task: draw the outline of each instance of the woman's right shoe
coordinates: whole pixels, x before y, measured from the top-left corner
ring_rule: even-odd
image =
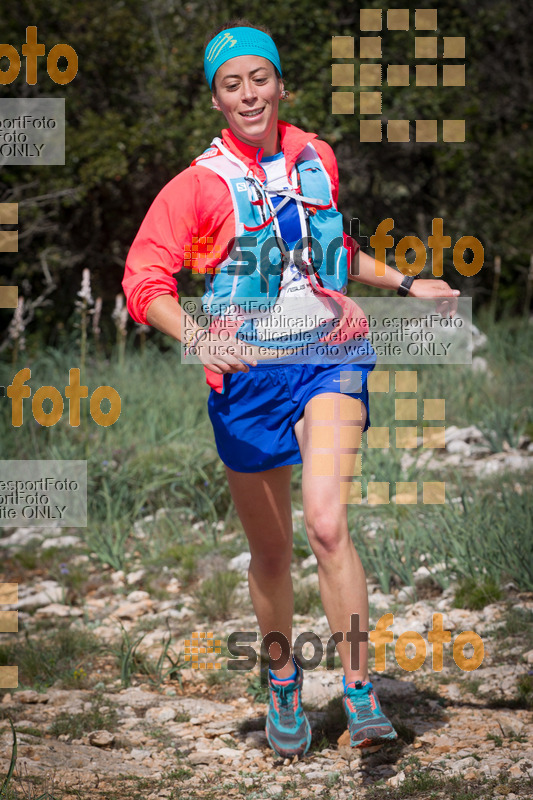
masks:
[[[303,756],[309,748],[312,736],[310,725],[301,704],[301,692],[303,681],[303,670],[295,661],[297,673],[296,678],[288,684],[280,685],[273,682],[269,672],[268,679],[270,699],[266,725],[266,733],[269,744],[276,753],[282,757]]]

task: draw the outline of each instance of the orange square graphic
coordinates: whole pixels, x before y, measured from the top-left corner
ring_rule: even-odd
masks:
[[[415,30],[437,30],[437,9],[426,9],[416,9],[415,14]]]
[[[443,67],[443,86],[465,86],[465,64],[455,65],[444,64]]]
[[[362,501],[362,484],[358,482],[340,481],[340,504],[360,504]]]
[[[409,70],[409,65],[389,65],[387,69],[387,84],[390,86],[408,86],[410,81]]]
[[[446,502],[445,497],[445,482],[431,482],[423,481],[423,504],[443,504]]]
[[[389,427],[379,427],[371,426],[367,431],[367,446],[370,448],[387,448],[390,446],[389,441]]]
[[[382,69],[381,64],[360,64],[360,86],[379,86],[382,82]]]
[[[381,120],[360,120],[360,142],[382,142],[382,125]]]
[[[389,494],[389,482],[375,482],[369,481],[367,489],[367,497],[369,505],[386,504],[390,503]]]
[[[18,203],[0,203],[0,224],[18,224]]]
[[[354,58],[354,37],[346,36],[332,36],[332,58]]]
[[[396,482],[396,504],[417,504],[417,482]]]
[[[0,252],[18,252],[18,231],[7,231],[2,230],[4,231],[0,231]]]
[[[360,114],[381,114],[382,110],[382,96],[381,92],[360,92]]]
[[[443,53],[443,58],[465,58],[465,37],[443,37],[444,48]]]
[[[0,689],[18,688],[18,666],[0,666]]]
[[[390,30],[409,30],[409,9],[389,9],[387,12],[387,28]]]
[[[312,476],[316,477],[323,476],[331,477],[335,475],[334,464],[334,457],[333,453],[327,454],[311,453],[311,468]]]
[[[404,427],[396,426],[396,447],[404,449],[413,449],[417,447],[417,427],[407,426]]]
[[[426,58],[437,59],[437,37],[429,36],[417,36],[415,39],[415,58]]]
[[[0,308],[17,308],[18,304],[18,286],[0,286]]]
[[[389,370],[374,370],[367,376],[367,387],[369,392],[389,392]]]
[[[443,142],[465,142],[465,120],[445,120],[443,122]]]
[[[371,37],[360,37],[359,44],[360,42],[360,58],[364,59],[371,58],[382,58],[382,42],[381,37],[377,36]]]
[[[381,9],[360,9],[360,29],[364,31],[373,30],[381,30],[382,26],[382,13]]]
[[[437,120],[416,120],[416,142],[437,142]]]
[[[339,461],[340,465],[340,477],[351,477],[355,475],[362,475],[362,457],[360,453],[355,454],[355,459],[354,454],[346,453],[340,453]]]
[[[418,65],[415,67],[416,73],[416,86],[437,86],[437,64],[434,65]]]
[[[332,64],[332,86],[354,86],[354,64]]]
[[[416,399],[395,399],[395,420],[417,420],[417,400]]]
[[[12,605],[18,603],[18,583],[14,582],[10,583],[5,582],[0,584],[0,604],[5,605]]]
[[[313,448],[332,448],[334,445],[334,426],[313,425],[311,431],[311,444]]]
[[[387,124],[387,139],[391,142],[408,142],[410,139],[409,120],[389,120]]]
[[[314,397],[311,401],[311,417],[313,421],[318,420],[334,420],[335,416],[335,402],[333,398]]]
[[[340,425],[340,443],[342,448],[359,449],[361,445],[362,435],[362,429],[360,425],[353,425],[349,426],[345,425]]]
[[[361,403],[354,400],[353,398],[340,395],[340,419],[344,421],[362,421],[362,413],[363,409]]]
[[[411,370],[395,371],[395,392],[406,392],[415,393],[417,390],[417,371]]]
[[[2,610],[0,607],[0,632],[5,633],[18,632],[18,610]]]
[[[427,420],[445,420],[445,399],[424,399],[423,401],[424,405],[423,418]]]
[[[423,448],[431,448],[440,449],[445,448],[445,427],[426,427],[422,429],[423,439]]]
[[[355,107],[354,100],[354,92],[332,92],[332,114],[348,114],[353,115]]]

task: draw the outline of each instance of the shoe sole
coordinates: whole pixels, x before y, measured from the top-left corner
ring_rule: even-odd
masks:
[[[290,758],[296,755],[303,756],[308,750],[310,746],[312,738],[312,732],[309,725],[309,730],[307,740],[304,747],[301,746],[293,750],[280,750],[278,746],[273,743],[266,728],[265,731],[267,739],[269,745],[274,752],[281,757],[286,758]]]

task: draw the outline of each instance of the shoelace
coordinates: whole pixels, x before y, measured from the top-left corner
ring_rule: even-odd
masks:
[[[367,684],[366,686],[362,687],[363,691],[348,687],[347,692],[348,695],[353,702],[356,708],[358,721],[367,721],[373,718],[373,712],[370,701],[369,694],[372,685]]]
[[[294,716],[292,705],[292,693],[297,689],[296,684],[290,685],[272,685],[272,689],[278,693],[280,700],[280,716],[282,724],[292,723]]]

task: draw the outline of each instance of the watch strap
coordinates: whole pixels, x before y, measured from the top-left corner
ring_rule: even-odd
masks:
[[[412,275],[406,275],[403,279],[399,287],[398,286],[397,294],[401,296],[407,296],[412,284],[416,277]]]

